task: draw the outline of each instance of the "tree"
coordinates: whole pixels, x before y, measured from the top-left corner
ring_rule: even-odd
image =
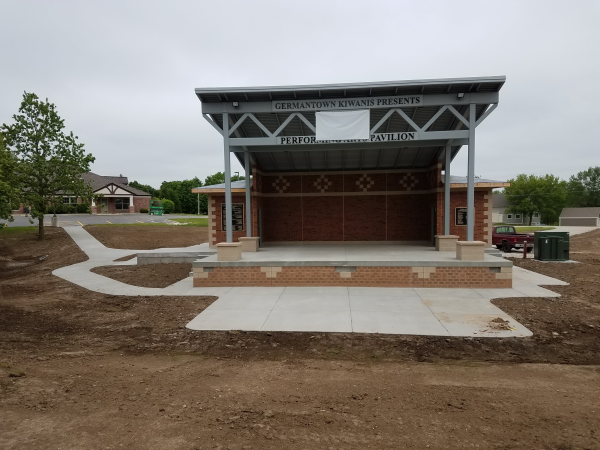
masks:
[[[89,195],[90,189],[80,176],[90,170],[90,164],[96,159],[90,154],[85,154],[84,145],[77,142],[78,137],[71,132],[67,135],[64,131],[64,120],[59,117],[54,104],[41,101],[37,95],[25,92],[18,113],[13,116],[15,123],[11,125],[3,124],[1,128],[7,146],[18,158],[15,176],[21,189],[21,197],[24,203],[32,207],[31,216],[38,219],[39,239],[44,240],[43,219],[49,205],[54,204],[62,193],[77,196]]]
[[[140,183],[136,181],[133,181],[128,183],[129,186],[136,188],[148,193],[153,197],[158,197],[159,195],[159,190],[155,189],[149,185],[145,185]]]
[[[13,221],[12,212],[19,204],[19,191],[15,177],[15,173],[17,162],[15,155],[10,152],[5,146],[2,134],[0,134],[0,219]]]
[[[225,183],[225,176],[223,172],[218,172],[214,174],[207,176],[205,180],[204,185],[206,186]],[[245,180],[245,176],[234,175],[231,177],[231,181]]]
[[[566,187],[567,191],[567,205],[570,207],[600,207],[600,166],[595,166],[570,177]]]
[[[529,218],[528,224],[531,225],[532,218],[534,213],[539,213],[543,222],[549,224],[557,222],[561,211],[565,205],[566,197],[565,181],[561,181],[558,177],[551,175],[540,176],[521,174],[514,179],[508,180],[510,187],[505,187],[505,197],[509,205],[508,212],[522,214]]]
[[[163,199],[167,199],[172,201],[174,205],[174,209],[172,212],[178,213],[182,213],[181,207],[181,203],[178,192],[177,187],[177,181],[173,182],[165,182],[161,183],[160,196]]]

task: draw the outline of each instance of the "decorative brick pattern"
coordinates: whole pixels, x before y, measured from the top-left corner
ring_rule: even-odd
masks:
[[[282,194],[283,193],[290,187],[290,183],[283,176],[279,176],[273,183],[272,185],[278,193]]]
[[[323,193],[329,189],[331,187],[332,183],[325,175],[320,175],[316,181],[314,182],[314,186],[319,192]]]
[[[399,183],[401,188],[403,188],[403,190],[410,191],[415,187],[416,187],[418,183],[418,179],[413,175],[409,172],[408,172],[401,178]]]
[[[512,283],[512,267],[500,267],[500,272],[496,272],[495,275],[496,279],[511,280]]]
[[[278,267],[270,266],[268,267],[261,267],[261,272],[263,272],[266,274],[266,278],[276,278],[278,273],[282,272],[282,267]]]
[[[340,193],[344,192],[344,176],[340,174],[325,173],[323,174],[310,174],[299,176],[301,179],[302,193],[315,194],[321,194]]]
[[[356,186],[364,192],[366,192],[375,184],[373,179],[366,174],[363,174],[356,182]]]
[[[501,272],[492,272],[489,267],[357,267],[355,272],[338,272],[335,267],[286,266],[282,267],[214,267],[211,272],[206,272],[207,268],[194,268],[194,287],[225,286],[348,286],[371,287],[419,287],[462,288],[512,288],[512,268],[501,268]]]
[[[483,195],[483,214],[484,218],[483,223],[484,229],[483,233],[485,238],[485,242],[491,247],[492,239],[492,192],[490,191]]]
[[[387,191],[387,185],[386,181],[387,175],[386,173],[380,173],[364,172],[362,173],[356,173],[344,174],[344,192],[378,193]],[[399,186],[394,186],[393,191],[399,191]]]
[[[216,201],[214,197],[209,195],[207,196],[208,210],[208,226],[209,248],[216,248],[217,241],[216,228],[216,217],[215,213],[216,205],[215,207]]]
[[[436,268],[434,267],[412,267],[412,271],[413,273],[417,273],[419,279],[420,278],[430,278],[430,275],[436,272]]]

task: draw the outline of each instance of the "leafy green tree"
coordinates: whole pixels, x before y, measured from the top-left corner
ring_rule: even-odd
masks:
[[[566,186],[567,192],[567,205],[570,207],[600,207],[600,167],[596,166],[580,172],[576,175],[571,176]]]
[[[19,191],[15,174],[17,159],[5,146],[2,134],[0,134],[0,219],[13,221],[12,212],[19,204]]]
[[[206,186],[218,184],[225,183],[225,177],[224,172],[217,172],[217,173],[207,176],[204,183],[204,186]],[[231,177],[231,181],[245,180],[245,176],[236,175],[232,175]]]
[[[174,205],[174,211],[172,212],[178,213],[182,212],[181,207],[181,203],[178,191],[177,186],[179,182],[175,181],[170,182],[164,182],[161,184],[160,195],[162,199],[168,199],[172,201]]]
[[[528,224],[531,225],[532,218],[534,213],[539,213],[543,222],[548,224],[552,224],[558,221],[558,218],[566,202],[566,182],[552,175],[538,176],[532,175],[520,174],[514,179],[508,180],[510,187],[505,187],[505,197],[509,205],[508,212],[522,214],[529,218]]]
[[[179,182],[178,189],[178,193],[181,203],[182,212],[188,214],[196,214],[198,211],[198,194],[192,193],[192,189],[196,187],[202,186],[202,182],[196,177],[189,180],[184,180]]]
[[[43,219],[49,204],[56,204],[58,196],[63,193],[76,196],[87,195],[89,188],[80,176],[90,170],[90,164],[96,159],[90,154],[85,154],[84,145],[77,142],[78,137],[71,132],[67,135],[64,131],[64,120],[58,115],[55,105],[46,101],[41,101],[37,95],[25,92],[18,113],[13,115],[14,123],[10,125],[3,124],[0,128],[4,135],[6,146],[18,159],[15,175],[18,184],[21,188],[21,197],[24,203],[32,207],[31,216],[38,219],[39,239],[44,240]]]
[[[159,190],[155,189],[149,185],[145,185],[140,183],[136,181],[133,181],[128,183],[129,186],[136,188],[148,193],[153,197],[158,197],[159,195]]]

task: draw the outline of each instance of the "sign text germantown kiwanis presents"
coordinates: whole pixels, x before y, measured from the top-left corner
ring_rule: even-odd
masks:
[[[341,110],[368,108],[379,108],[409,106],[422,106],[423,102],[423,95],[413,95],[409,96],[372,97],[358,98],[329,99],[309,100],[294,100],[272,101],[272,112],[278,112],[286,111]]]
[[[371,142],[407,141],[419,139],[416,132],[403,132],[401,133],[385,133],[371,134],[369,140],[337,140],[323,141],[316,140],[316,136],[277,136],[277,145],[303,145],[310,144],[333,143],[348,143]]]

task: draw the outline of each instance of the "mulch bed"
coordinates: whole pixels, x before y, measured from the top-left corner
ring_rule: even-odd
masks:
[[[144,250],[151,250],[161,248],[172,248],[187,247],[207,242],[208,240],[208,227],[161,225],[152,226],[144,225],[137,226],[133,225],[124,226],[112,225],[87,225],[83,228],[107,247],[119,249]]]
[[[192,266],[190,263],[174,263],[170,264],[155,264],[138,266],[134,265],[118,266],[102,266],[91,269],[91,272],[128,284],[136,286],[156,288],[165,288],[179,281],[188,277]]]

